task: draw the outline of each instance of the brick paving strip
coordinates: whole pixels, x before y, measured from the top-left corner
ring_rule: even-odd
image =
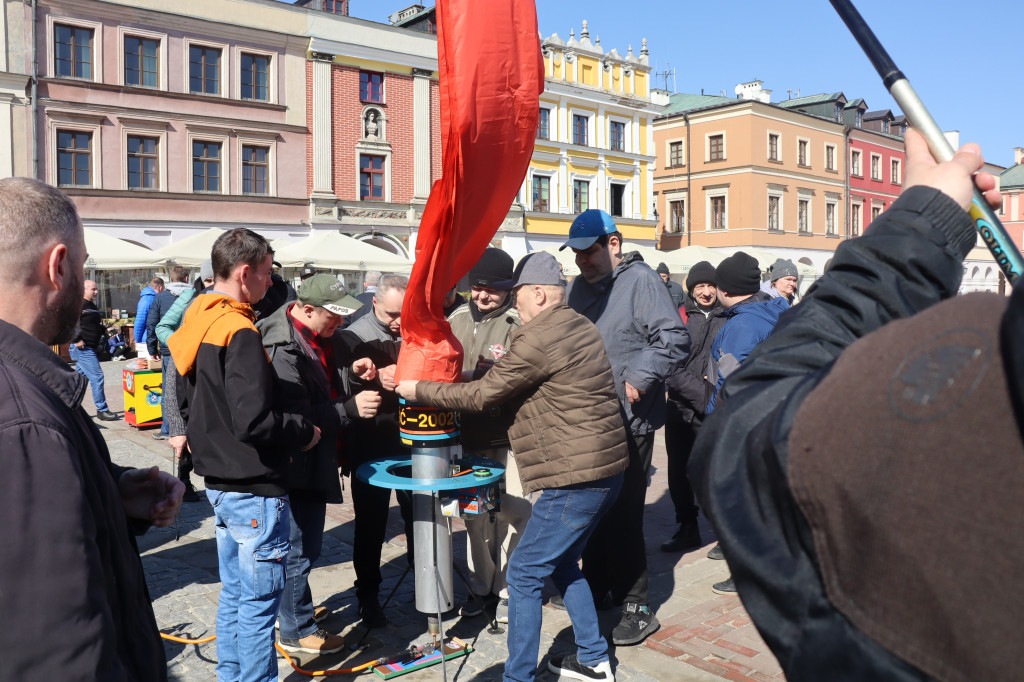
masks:
[[[645,515],[650,571],[650,594],[663,628],[640,646],[611,649],[616,679],[622,682],[696,682],[725,679],[739,682],[784,680],[780,668],[751,623],[738,598],[715,595],[709,587],[729,575],[725,563],[705,558],[710,545],[682,556],[659,552],[658,545],[672,534],[675,524],[667,490],[664,441],[658,436],[654,454],[654,467]],[[200,502],[184,505],[176,528],[153,529],[138,539],[159,628],[166,633],[195,639],[214,634],[219,586],[212,511],[203,494]],[[348,667],[425,642],[425,617],[415,610],[413,576],[397,583],[406,566],[403,528],[396,509],[391,515],[386,543],[382,551],[382,601],[397,584],[396,594],[386,608],[388,627],[367,633],[361,652],[347,651],[321,658],[301,653],[297,661],[308,670]],[[323,553],[312,572],[311,585],[315,600],[333,611],[324,624],[329,631],[343,633],[351,644],[364,634],[357,621],[351,562],[353,509],[349,503],[329,506]],[[507,652],[506,633],[490,634],[483,617],[460,619],[453,614],[443,622],[449,632],[475,647],[471,655],[447,663],[447,680],[499,681]],[[116,463],[139,467],[157,466],[172,472],[170,447],[151,438],[156,429],[139,431],[121,421],[99,424]],[[215,678],[216,644],[184,645],[166,641],[165,648],[171,681],[206,682]],[[545,669],[549,656],[574,650],[571,626],[567,613],[545,607],[538,681],[552,682],[557,678]],[[110,410],[122,412],[121,371],[126,362],[103,362]],[[453,521],[453,543],[457,566],[465,573],[465,535],[462,521]],[[408,679],[429,682],[445,679],[440,665],[410,674]],[[280,679],[290,682],[312,679],[295,672],[280,658]],[[610,631],[620,615],[617,610],[599,613],[603,630]],[[701,530],[707,544],[713,540],[713,534],[703,517]],[[456,575],[456,605],[467,592]],[[84,405],[90,414],[95,412],[88,390]]]

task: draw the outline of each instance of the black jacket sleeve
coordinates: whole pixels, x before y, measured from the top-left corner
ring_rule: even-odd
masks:
[[[801,304],[784,313],[771,336],[761,343],[723,387],[725,398],[701,429],[690,460],[689,473],[702,507],[713,523],[748,611],[790,680],[857,679],[922,680],[924,675],[887,653],[857,630],[831,605],[820,579],[810,531],[792,496],[787,479],[788,439],[797,410],[843,350],[857,339],[894,320],[910,316],[956,293],[962,276],[962,260],[976,241],[972,220],[955,202],[932,188],[911,188],[885,213],[874,221],[864,236],[841,244],[827,273],[813,286]]]

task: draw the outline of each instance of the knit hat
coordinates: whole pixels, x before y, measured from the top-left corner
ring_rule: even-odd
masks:
[[[468,276],[469,285],[502,290],[506,288],[498,285],[512,279],[513,275],[514,261],[512,257],[501,249],[489,247],[484,252],[480,259],[471,269]]]
[[[700,261],[691,267],[685,281],[687,291],[692,293],[694,289],[698,284],[707,283],[717,287],[717,277],[715,268],[709,261]]]
[[[760,286],[760,268],[756,259],[744,252],[739,251],[722,261],[716,268],[716,276],[719,288],[725,292],[734,296],[745,295],[751,295],[757,292]]]
[[[212,259],[207,259],[202,262],[200,269],[200,278],[203,280],[210,279],[214,278],[214,275],[212,263]]]
[[[796,265],[790,260],[778,258],[770,269],[770,281],[774,282],[780,278],[790,276],[799,277],[799,273]]]
[[[663,274],[667,275],[670,274],[668,266],[663,262],[662,262],[657,265],[656,271],[659,275]]]

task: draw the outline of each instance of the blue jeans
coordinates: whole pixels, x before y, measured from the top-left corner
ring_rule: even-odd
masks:
[[[320,491],[290,490],[289,495],[291,529],[290,534],[291,549],[287,556],[284,590],[279,611],[280,636],[282,640],[296,640],[313,634],[319,627],[313,618],[314,608],[308,580],[312,564],[320,557],[326,514],[326,494]]]
[[[207,496],[214,509],[220,576],[222,585],[217,616],[217,677],[220,682],[277,682],[278,668],[274,646],[274,625],[285,580],[285,563],[289,549],[289,505],[287,497],[262,497],[246,493],[225,492],[208,489]]]
[[[530,682],[534,680],[539,649],[542,618],[542,589],[545,577],[549,576],[561,594],[573,625],[579,663],[593,667],[608,660],[607,643],[601,635],[592,593],[578,565],[584,546],[602,516],[617,498],[624,477],[620,474],[605,479],[569,487],[543,490],[534,504],[531,516],[521,539],[509,560],[507,571],[509,602],[508,656],[503,676],[504,682]]]
[[[163,398],[168,380],[173,381],[176,379],[173,375],[169,377],[167,371],[168,364],[166,361],[168,356],[163,356],[162,359],[163,360],[161,374],[162,374],[161,393],[161,416],[164,410],[168,409],[169,405],[163,402]],[[169,435],[169,428],[167,420],[162,416],[161,419],[160,433],[164,435]]]
[[[98,412],[108,411],[108,406],[105,398],[104,387],[104,376],[95,350],[87,346],[81,349],[72,344],[68,347],[71,360],[75,362],[75,368],[77,372],[87,378],[90,384],[95,405]]]

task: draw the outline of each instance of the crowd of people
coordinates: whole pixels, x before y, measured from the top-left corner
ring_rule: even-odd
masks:
[[[739,595],[791,680],[866,679],[1013,679],[1021,670],[996,637],[964,634],[957,619],[981,612],[1012,630],[1022,604],[983,586],[1010,580],[1024,561],[1020,543],[1011,543],[1007,561],[983,568],[955,548],[996,542],[996,526],[1019,530],[1022,466],[1024,293],[955,299],[961,263],[976,239],[966,208],[973,178],[992,203],[999,197],[975,147],[967,146],[949,163],[935,164],[916,133],[909,131],[905,194],[860,238],[840,245],[830,271],[795,305],[799,271],[781,258],[767,272],[746,252],[690,268],[684,287],[628,249],[612,216],[595,208],[576,215],[563,248],[572,249],[581,275],[568,283],[554,255],[538,251],[519,260],[489,247],[468,274],[469,296],[445,301],[449,322],[465,351],[460,383],[395,380],[407,278],[371,272],[358,299],[332,274],[305,273],[296,291],[274,273],[273,252],[267,239],[244,227],[222,234],[191,287],[183,269],[149,282],[136,320],[136,340],[164,362],[164,438],[180,460],[176,475],[114,466],[100,433],[80,405],[88,380],[100,420],[117,419],[106,404],[96,351],[102,335],[94,283],[83,279],[84,239],[75,207],[60,191],[34,180],[0,180],[0,264],[13,276],[0,295],[0,451],[7,467],[0,494],[6,542],[0,543],[0,609],[23,615],[0,626],[0,671],[9,679],[51,679],[73,668],[84,679],[167,679],[166,666],[133,535],[171,522],[183,501],[199,501],[191,473],[201,476],[214,514],[221,589],[217,617],[217,674],[219,680],[277,680],[274,626],[283,649],[328,655],[344,648],[344,638],[320,626],[328,612],[313,601],[308,576],[321,551],[327,508],[349,491],[354,509],[353,565],[360,617],[367,628],[383,627],[380,562],[392,492],[353,475],[365,461],[402,452],[398,398],[461,411],[462,448],[506,466],[498,512],[466,521],[469,592],[458,613],[471,618],[487,611],[509,627],[504,681],[535,679],[545,596],[572,619],[577,652],[549,659],[550,671],[573,680],[615,680],[608,646],[636,646],[661,628],[649,591],[644,513],[656,432],[664,426],[670,492],[678,528],[659,549],[680,554],[705,546],[697,516],[703,508],[719,541],[707,556],[726,560],[734,576],[713,586],[714,592]],[[411,497],[396,492],[413,562]],[[596,612],[614,607],[620,614],[610,631],[602,632]],[[75,370],[45,347],[69,342]]]

